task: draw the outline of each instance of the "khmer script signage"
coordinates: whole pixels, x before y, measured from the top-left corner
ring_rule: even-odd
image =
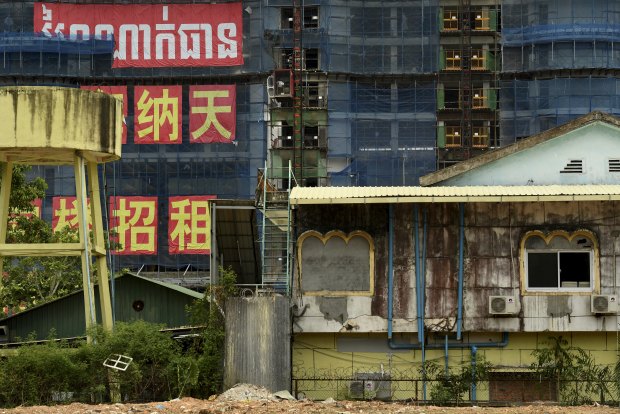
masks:
[[[92,4],[36,3],[34,15],[34,30],[49,36],[59,36],[70,40],[111,39],[115,41],[113,68],[138,67],[184,67],[231,66],[243,64],[242,43],[242,3],[204,4]]]

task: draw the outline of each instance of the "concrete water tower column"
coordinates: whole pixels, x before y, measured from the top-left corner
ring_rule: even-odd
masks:
[[[25,256],[81,256],[84,294],[85,319],[87,328],[97,323],[94,295],[93,266],[97,269],[102,320],[105,329],[111,330],[113,325],[109,286],[98,174],[97,164],[118,160],[121,154],[122,120],[122,103],[111,95],[72,88],[42,87],[0,87],[0,198],[0,257]],[[75,243],[49,243],[7,244],[6,239],[13,164],[48,165],[74,165],[79,242]],[[92,241],[89,235],[88,222],[86,218],[88,196],[91,202]],[[2,260],[0,260],[0,274],[2,274]]]

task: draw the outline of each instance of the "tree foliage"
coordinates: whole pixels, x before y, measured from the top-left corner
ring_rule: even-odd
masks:
[[[474,361],[464,362],[458,366],[449,368],[446,372],[444,367],[432,360],[426,361],[419,374],[431,382],[430,398],[433,403],[439,405],[448,405],[453,404],[458,405],[463,402],[464,397],[472,386],[488,380],[491,364],[479,355],[476,355]]]
[[[191,323],[195,326],[203,326],[201,334],[193,344],[191,352],[196,355],[199,371],[197,384],[191,391],[192,396],[205,397],[220,392],[223,384],[223,372],[225,329],[224,309],[227,298],[237,295],[236,280],[237,276],[232,268],[219,267],[219,282],[207,286],[204,298],[196,300],[188,310]]]
[[[531,368],[541,377],[554,382],[560,402],[572,405],[590,404],[608,392],[607,382],[610,378],[611,373],[609,367],[598,365],[590,353],[579,347],[571,346],[564,337],[549,337],[548,346],[534,350],[532,354],[536,359]]]
[[[48,185],[42,178],[38,177],[28,181],[25,174],[30,170],[29,166],[17,164],[13,166],[9,207],[9,213],[16,214],[22,212],[33,212],[34,208],[31,202],[38,198],[43,198]],[[2,186],[1,181],[0,186]]]
[[[0,293],[0,304],[11,312],[47,302],[81,288],[82,284],[80,257],[30,257],[4,258],[4,271]],[[51,225],[31,213],[34,211],[33,200],[44,197],[47,184],[39,177],[29,180],[25,177],[29,167],[22,165],[14,165],[11,188],[9,216],[5,219],[10,221],[7,233],[7,243],[48,243],[73,242],[77,241],[76,231],[66,228],[56,232],[52,231]]]

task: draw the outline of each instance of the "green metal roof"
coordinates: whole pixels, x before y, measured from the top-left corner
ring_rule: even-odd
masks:
[[[128,275],[138,278],[145,281],[159,285],[178,292],[195,298],[200,299],[204,296],[204,294],[181,286],[161,281],[151,278],[144,277],[130,272],[126,272],[118,278]]]

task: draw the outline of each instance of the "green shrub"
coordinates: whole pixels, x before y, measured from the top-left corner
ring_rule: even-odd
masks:
[[[536,349],[531,353],[536,360],[530,367],[542,378],[548,379],[554,382],[560,402],[571,405],[591,404],[601,396],[609,393],[606,381],[610,379],[611,375],[609,368],[597,364],[591,354],[579,347],[569,346],[568,341],[561,336],[557,337],[549,337],[548,347]]]
[[[227,297],[236,293],[235,283],[236,275],[231,269],[220,269],[220,284],[209,286],[204,299],[197,300],[188,310],[193,324],[204,328],[186,350],[167,333],[161,331],[163,326],[142,321],[129,323],[117,322],[112,332],[105,332],[100,325],[89,332],[92,343],[84,343],[77,348],[70,348],[64,343],[50,342],[43,345],[30,345],[19,348],[16,354],[0,361],[0,405],[7,406],[49,404],[67,401],[100,402],[109,400],[110,389],[119,390],[123,400],[136,401],[163,400],[190,395],[198,397],[205,397],[221,391],[223,375],[224,340],[225,335],[223,310]],[[125,372],[113,371],[102,364],[112,353],[128,356],[134,359]]]
[[[191,352],[196,359],[198,367],[198,374],[197,381],[189,393],[194,397],[205,398],[220,392],[223,384],[223,368],[225,341],[225,323],[224,312],[226,299],[237,294],[236,280],[237,276],[232,268],[219,267],[219,283],[207,286],[204,298],[196,300],[188,309],[190,320],[194,326],[203,326],[201,334],[192,345]]]
[[[30,345],[19,348],[16,355],[5,359],[0,364],[0,394],[3,406],[32,405],[51,404],[71,397],[73,392],[80,389],[87,380],[88,373],[84,364],[72,357],[72,352],[62,343],[50,342],[44,345]]]

